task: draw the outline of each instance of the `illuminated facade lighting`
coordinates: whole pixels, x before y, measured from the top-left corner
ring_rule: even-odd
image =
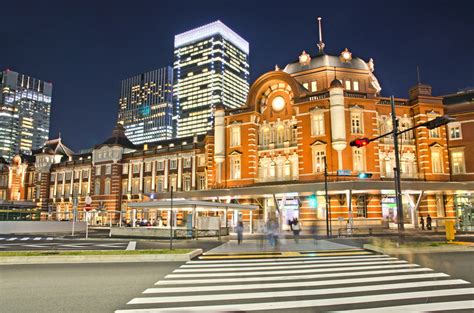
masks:
[[[185,137],[197,134],[204,134],[212,128],[213,120],[213,112],[216,105],[221,104],[228,108],[239,108],[245,103],[249,87],[249,71],[248,56],[249,46],[247,42],[220,21],[217,21],[175,36],[174,69],[174,102],[178,115],[177,137]]]
[[[172,100],[173,69],[168,66],[148,72],[123,80],[121,84],[121,92],[119,103],[118,123],[122,124],[125,128],[126,136],[135,144],[141,144],[147,142],[165,140],[171,139],[175,136],[176,128],[174,117],[176,113],[174,112]]]
[[[9,161],[17,153],[31,154],[31,150],[41,148],[49,136],[49,131],[51,104],[52,88],[52,84],[38,79],[9,70],[0,71],[0,155]]]

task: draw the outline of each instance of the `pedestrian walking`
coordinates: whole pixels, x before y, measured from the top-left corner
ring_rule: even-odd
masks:
[[[313,221],[313,223],[311,225],[311,232],[314,242],[314,244],[317,244],[318,243],[317,226],[315,221]]]
[[[428,213],[426,220],[426,222],[427,230],[431,230],[432,228],[432,219],[430,215]]]
[[[421,230],[425,230],[425,222],[423,216],[421,216],[420,220]]]
[[[242,243],[243,239],[243,232],[244,228],[243,223],[242,221],[239,221],[236,228],[237,233],[237,237],[238,245],[240,245]]]
[[[292,226],[294,238],[296,244],[297,242],[297,245],[299,241],[299,237],[301,229],[301,225],[297,218],[295,218],[293,222],[293,228]]]

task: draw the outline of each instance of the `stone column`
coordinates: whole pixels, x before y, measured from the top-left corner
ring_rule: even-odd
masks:
[[[87,187],[88,189],[87,192],[89,196],[91,193],[91,185],[92,173],[91,175],[92,171],[92,168],[89,169],[88,182],[88,187]]]
[[[156,178],[156,162],[158,161],[152,161],[152,175],[151,188],[152,192],[155,192],[156,190],[155,182]]]
[[[62,183],[62,192],[61,197],[64,197],[65,191],[65,184],[66,178],[65,180],[66,174],[66,172],[63,172],[62,175],[63,180]]]
[[[78,196],[79,198],[82,193],[82,181],[83,171],[82,168],[79,172],[79,183]]]
[[[54,187],[53,198],[56,198],[57,192],[58,175],[58,172],[56,172],[55,175]]]
[[[177,186],[176,190],[182,190],[182,157],[178,157],[178,169]]]
[[[129,166],[128,175],[128,186],[127,191],[128,189],[128,194],[131,194],[132,186],[133,167],[133,165],[134,164],[130,163],[127,165]]]
[[[139,193],[143,193],[143,174],[144,166],[144,162],[140,162],[140,178],[139,189]]]
[[[169,171],[169,160],[166,159],[162,162],[164,162],[164,175],[163,190],[166,191],[168,190]]]

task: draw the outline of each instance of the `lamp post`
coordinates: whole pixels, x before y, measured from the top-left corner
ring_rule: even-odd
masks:
[[[174,249],[173,248],[173,186],[170,186],[170,198],[171,196],[170,205],[170,215],[169,219],[170,227],[170,250]]]
[[[326,213],[326,226],[327,236],[329,239],[330,235],[331,237],[332,231],[330,224],[331,222],[330,215],[330,209],[328,193],[328,180],[327,163],[326,156],[323,157],[324,161],[324,168],[325,188],[325,193]]]

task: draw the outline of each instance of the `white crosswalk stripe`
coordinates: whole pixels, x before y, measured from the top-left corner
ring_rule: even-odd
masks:
[[[131,299],[118,313],[143,312],[203,312],[281,310],[298,312],[302,309],[316,308],[320,311],[383,312],[424,311],[441,311],[471,309],[474,303],[474,289],[470,282],[441,273],[385,255],[354,256],[343,255],[322,257],[314,256],[291,258],[231,259],[190,261],[156,283],[156,287],[146,289],[142,296]]]
[[[0,237],[0,242],[1,240],[8,241],[25,241],[32,240],[36,241],[43,240],[54,240],[54,238],[52,237],[15,237],[2,237],[1,239]]]

